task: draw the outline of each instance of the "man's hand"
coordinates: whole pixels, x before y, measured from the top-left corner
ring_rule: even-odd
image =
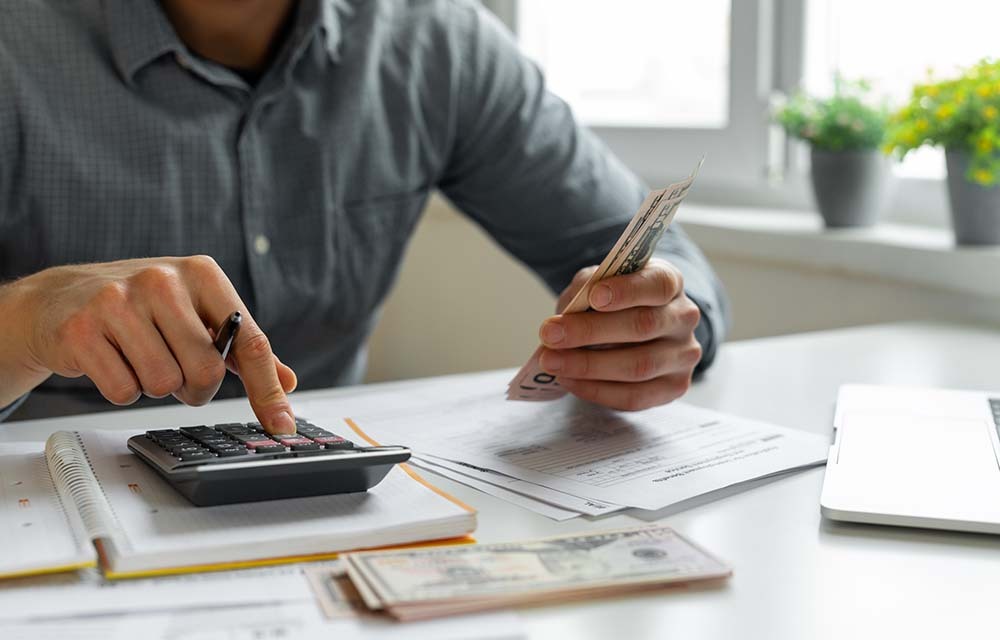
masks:
[[[296,387],[296,374],[273,355],[268,340],[251,316],[221,268],[208,256],[130,260],[110,263],[56,267],[33,275],[0,289],[0,322],[5,330],[0,340],[0,406],[36,386],[53,373],[69,377],[88,376],[108,400],[117,405],[129,405],[143,394],[156,398],[172,395],[190,405],[206,404],[218,390],[228,367],[241,377],[257,419],[271,433],[294,432],[294,418],[286,394]],[[234,311],[240,311],[245,319],[226,362],[213,346],[213,331]]]
[[[539,334],[544,347],[539,364],[547,372],[558,376],[559,384],[581,399],[621,410],[639,410],[670,402],[682,396],[690,386],[693,372],[701,357],[702,350],[693,333],[701,317],[699,309],[683,292],[683,280],[679,271],[667,262],[653,258],[642,271],[602,280],[590,292],[589,303],[593,311],[553,316],[542,324]],[[557,311],[561,311],[597,267],[590,267],[577,273],[573,281],[560,296]]]

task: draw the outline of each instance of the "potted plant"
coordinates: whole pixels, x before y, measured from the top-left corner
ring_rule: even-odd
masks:
[[[811,180],[818,208],[828,228],[869,226],[875,223],[884,204],[890,175],[888,161],[881,150],[888,119],[888,108],[869,102],[870,85],[863,81],[847,81],[836,75],[833,95],[827,98],[809,96],[801,92],[777,107],[774,118],[790,136],[804,140],[811,145]]]
[[[930,77],[926,83],[914,86],[910,101],[891,117],[886,148],[900,157],[925,144],[944,147],[946,154],[949,199],[956,242],[961,245],[1000,245],[1000,103],[1000,61],[987,59],[962,71],[958,77],[937,82]]]

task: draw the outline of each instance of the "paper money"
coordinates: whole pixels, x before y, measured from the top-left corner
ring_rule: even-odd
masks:
[[[325,566],[308,566],[302,571],[314,593],[325,618],[333,620],[355,618],[369,612],[361,596],[348,577],[344,560],[337,560]]]
[[[606,278],[632,273],[643,268],[651,257],[657,243],[672,221],[677,211],[690,189],[704,160],[702,159],[688,178],[662,189],[652,191],[644,201],[614,246],[596,270],[563,310],[562,314],[583,312],[589,309],[589,295],[595,284]],[[559,384],[557,376],[547,373],[540,366],[539,359],[542,349],[540,345],[531,357],[509,383],[507,396],[508,400],[545,401],[562,397],[566,393]]]
[[[358,553],[344,555],[349,576],[368,607],[386,612],[400,620],[411,620],[511,606],[565,601],[641,591],[682,583],[725,578],[732,573],[728,566],[668,527],[652,526],[563,536],[535,541]]]

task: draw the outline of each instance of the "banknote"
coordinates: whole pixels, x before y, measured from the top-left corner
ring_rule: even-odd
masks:
[[[303,572],[316,598],[322,612],[328,620],[355,618],[368,611],[361,596],[348,577],[345,561],[341,560],[319,566],[307,566]]]
[[[510,606],[565,601],[646,590],[684,583],[729,577],[731,568],[667,526],[646,526],[565,536],[533,541],[357,553],[344,556],[349,577],[371,609],[383,609],[396,618],[410,620]]]
[[[674,218],[680,205],[688,193],[704,160],[702,159],[688,178],[661,189],[652,191],[643,202],[613,247],[592,275],[560,313],[577,313],[587,311],[590,292],[597,283],[606,278],[632,273],[643,268],[651,257],[658,242]],[[555,399],[565,395],[556,376],[542,370],[539,359],[543,348],[539,346],[510,382],[508,386],[507,398],[511,400],[540,401]]]

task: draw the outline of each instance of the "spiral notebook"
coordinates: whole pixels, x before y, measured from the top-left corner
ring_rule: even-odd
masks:
[[[117,431],[59,432],[52,435],[44,445],[29,443],[0,444],[0,536],[7,552],[0,557],[0,578],[70,570],[97,565],[109,579],[254,566],[335,556],[338,552],[461,538],[476,529],[476,512],[471,508],[426,482],[406,465],[397,465],[380,484],[367,492],[207,507],[194,507],[127,449],[126,442],[130,434]]]

